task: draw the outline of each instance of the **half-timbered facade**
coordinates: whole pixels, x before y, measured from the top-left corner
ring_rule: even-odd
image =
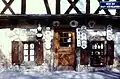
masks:
[[[2,7],[0,7],[0,42],[0,62],[1,64],[5,64],[6,67],[9,67],[13,65],[26,66],[31,65],[31,64],[39,67],[39,66],[44,68],[44,65],[47,64],[47,68],[50,70],[74,70],[79,71],[84,67],[97,67],[118,66],[119,64],[119,55],[120,57],[119,50],[119,38],[120,34],[119,30],[119,22],[120,18],[118,9],[116,10],[101,9],[99,6],[99,2],[103,0],[97,0],[93,2],[93,0],[2,0],[0,1],[0,5],[6,5]],[[107,1],[109,0],[104,0]]]

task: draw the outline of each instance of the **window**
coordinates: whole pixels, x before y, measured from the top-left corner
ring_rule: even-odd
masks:
[[[91,57],[91,65],[94,66],[100,66],[101,64],[101,66],[105,64],[105,55],[106,55],[104,51],[104,41],[93,41],[91,42],[92,46]]]
[[[24,61],[34,61],[35,54],[34,47],[34,43],[30,42],[26,42],[25,44],[24,42]]]
[[[60,46],[67,47],[71,47],[72,41],[72,34],[69,32],[61,32],[60,34],[59,32],[60,38]]]
[[[21,41],[23,42],[16,41],[12,41],[12,64],[21,64],[24,60],[26,62],[30,61],[34,61],[37,65],[39,65],[43,63],[44,56],[43,58],[43,41],[41,40],[37,41]]]

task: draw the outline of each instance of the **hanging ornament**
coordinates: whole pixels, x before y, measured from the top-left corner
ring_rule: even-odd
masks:
[[[60,26],[60,22],[58,21],[53,21],[53,26]]]
[[[69,25],[72,27],[77,27],[78,25],[78,21],[74,20],[70,21]]]
[[[113,37],[113,30],[111,25],[108,25],[107,28],[107,35],[106,36],[108,41],[109,39],[109,41],[113,39],[112,35]]]
[[[80,47],[81,46],[80,33],[81,29],[80,28],[76,28],[77,40],[77,47]]]
[[[89,21],[88,24],[90,28],[94,28],[96,23],[94,22],[96,21]]]

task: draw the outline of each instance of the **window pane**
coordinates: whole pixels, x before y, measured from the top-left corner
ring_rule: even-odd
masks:
[[[30,61],[34,61],[34,56],[30,56]]]
[[[28,61],[28,56],[24,56],[24,61]]]
[[[34,49],[34,44],[32,44],[34,43],[30,44],[30,49]]]
[[[28,44],[24,44],[24,49],[28,49]]]
[[[101,49],[103,49],[103,47],[104,47],[102,43],[101,44]]]
[[[28,55],[28,50],[24,50],[24,55]]]
[[[34,50],[30,50],[30,55],[34,55]]]
[[[67,42],[71,42],[71,38],[69,38],[68,37]]]

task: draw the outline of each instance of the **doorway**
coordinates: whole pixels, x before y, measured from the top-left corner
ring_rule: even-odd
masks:
[[[60,31],[56,30],[55,29],[54,36],[54,43],[55,55],[55,59],[56,69],[59,70],[74,70],[75,68],[75,32],[71,30],[67,30],[69,29],[65,30],[58,30]]]

